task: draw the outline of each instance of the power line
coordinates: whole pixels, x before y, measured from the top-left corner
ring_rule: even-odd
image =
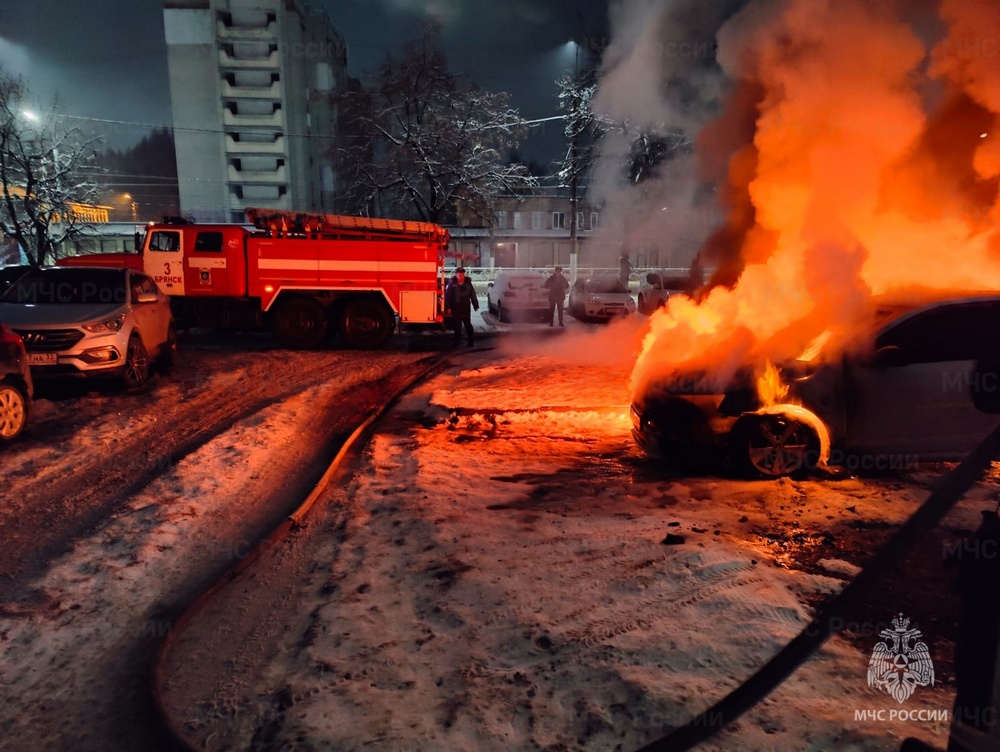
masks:
[[[181,131],[199,133],[222,134],[230,134],[240,131],[228,130],[221,128],[205,128],[149,123],[138,121],[131,121],[75,115],[64,113],[54,113],[55,117],[116,125],[125,125],[153,129],[160,129],[175,132]],[[543,118],[538,118],[515,123],[503,124],[509,127],[527,125],[531,127],[547,122],[566,119],[567,115],[559,115]],[[338,137],[334,135],[310,134],[299,134],[287,133],[276,130],[281,135],[288,138],[310,138],[333,139]],[[259,126],[248,126],[255,128]]]

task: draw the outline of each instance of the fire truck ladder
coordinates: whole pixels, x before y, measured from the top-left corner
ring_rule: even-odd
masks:
[[[246,210],[247,219],[254,227],[275,237],[319,239],[366,239],[392,241],[422,241],[447,247],[450,237],[446,229],[434,223],[326,214],[316,214],[252,208]]]

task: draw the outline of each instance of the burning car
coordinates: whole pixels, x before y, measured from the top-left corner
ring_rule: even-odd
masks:
[[[798,473],[824,463],[874,470],[899,468],[923,461],[961,459],[1000,422],[1000,295],[944,299],[922,305],[883,305],[848,354],[823,358],[813,352],[775,368],[769,364],[762,372],[745,366],[720,382],[705,372],[676,373],[664,380],[651,382],[632,403],[633,437],[647,454],[681,464],[699,464],[708,459],[725,459],[741,470],[759,477],[778,477]]]
[[[578,279],[570,289],[567,307],[569,314],[580,320],[601,320],[608,321],[615,317],[628,315],[635,312],[636,306],[625,285],[618,277],[605,276],[586,279]]]

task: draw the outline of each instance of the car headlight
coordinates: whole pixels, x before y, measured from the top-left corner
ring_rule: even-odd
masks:
[[[626,301],[625,305],[626,309],[630,310],[634,310],[636,305],[634,301],[631,298]]]
[[[95,323],[83,325],[82,328],[91,333],[98,333],[119,332],[125,320],[125,314],[123,313],[114,317]]]

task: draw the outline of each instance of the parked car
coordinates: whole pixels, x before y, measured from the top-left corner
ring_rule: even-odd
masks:
[[[0,318],[23,339],[27,354],[27,362],[35,379],[66,377],[115,377],[131,388],[146,383],[152,360],[164,366],[172,363],[176,349],[176,333],[168,299],[145,274],[131,269],[53,267],[33,269],[18,278],[0,298]]]
[[[637,297],[637,310],[644,315],[649,315],[658,308],[666,304],[671,295],[682,294],[690,294],[692,287],[691,281],[686,277],[671,276],[661,272],[649,272],[641,279]]]
[[[546,276],[540,272],[528,271],[508,271],[502,270],[496,273],[495,279],[488,284],[487,291],[488,308],[501,322],[532,319],[544,320],[551,310],[548,300],[548,291],[544,286]]]
[[[33,390],[33,384],[22,337],[0,322],[0,441],[10,441],[22,433],[28,421]]]
[[[1000,422],[1000,295],[944,300],[922,305],[885,305],[850,351],[858,354],[781,363],[781,377],[791,391],[782,402],[799,403],[797,407],[762,408],[751,368],[743,368],[724,383],[714,381],[704,372],[678,372],[652,385],[632,403],[633,437],[646,453],[682,465],[700,464],[704,460],[726,459],[753,476],[774,477],[793,474],[815,465],[827,432],[830,463],[877,471],[930,460],[955,460],[964,456]]]
[[[619,277],[604,276],[587,279],[578,278],[570,289],[568,304],[568,312],[579,320],[601,320],[608,321],[615,317],[628,315],[635,312],[636,306],[625,285],[621,282]]]

